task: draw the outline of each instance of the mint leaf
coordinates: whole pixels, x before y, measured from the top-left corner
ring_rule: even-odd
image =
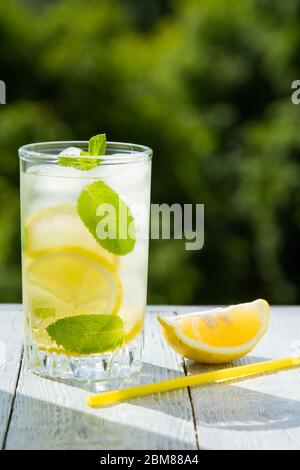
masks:
[[[59,165],[68,167],[72,167],[82,171],[87,171],[98,166],[101,162],[99,159],[92,159],[77,157],[72,158],[63,156],[64,157],[59,157]],[[81,155],[83,151],[82,150]]]
[[[99,134],[89,139],[88,151],[81,150],[80,157],[69,158],[73,155],[67,156],[60,156],[58,160],[59,165],[63,166],[72,167],[82,171],[87,171],[100,165],[102,161],[101,159],[87,158],[80,158],[87,156],[101,156],[105,155],[106,151],[106,134]]]
[[[101,246],[112,253],[119,255],[126,255],[134,249],[135,243],[135,227],[133,215],[126,204],[115,191],[102,181],[97,181],[83,188],[77,202],[77,211],[81,219],[90,232]]]
[[[88,148],[88,152],[90,156],[101,156],[105,155],[106,151],[106,134],[98,134],[90,139]]]
[[[51,324],[46,328],[48,333],[51,338],[58,346],[62,346],[67,351],[82,354],[93,354],[100,353],[112,350],[121,344],[125,334],[123,321],[119,316],[101,314],[95,315],[92,314],[88,315],[80,315],[61,319]]]

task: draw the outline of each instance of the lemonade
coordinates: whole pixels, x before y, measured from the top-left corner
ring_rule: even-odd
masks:
[[[23,299],[25,318],[25,349],[27,365],[34,371],[44,376],[85,380],[97,380],[124,376],[140,368],[143,337],[143,324],[146,306],[150,193],[151,160],[152,152],[145,147],[123,144],[108,144],[103,150],[103,138],[97,138],[89,142],[33,144],[20,148],[21,170],[22,254],[23,276]]]

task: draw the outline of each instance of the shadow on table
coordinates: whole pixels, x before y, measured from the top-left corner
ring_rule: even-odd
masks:
[[[69,386],[81,389],[91,393],[99,393],[110,390],[121,389],[148,383],[153,383],[153,377],[156,377],[155,381],[160,381],[183,376],[183,372],[182,372],[148,363],[143,363],[143,368],[142,373],[130,376],[120,380],[111,380],[100,382],[82,382],[71,380],[47,379],[56,382],[67,384]]]
[[[247,430],[251,431],[294,428],[300,426],[300,402],[296,400],[280,397],[270,394],[252,390],[237,385],[248,378],[241,378],[222,383],[218,383],[200,387],[193,387],[196,393],[192,392],[193,410],[186,389],[168,392],[159,396],[147,396],[126,401],[135,406],[150,409],[185,420],[193,420],[192,411],[194,411],[196,422],[201,426],[238,430]],[[122,388],[150,382],[156,377],[157,381],[182,376],[183,373],[144,362],[142,374],[122,382]],[[248,356],[234,363],[222,365],[202,365],[187,361],[186,366],[190,374],[202,373],[211,370],[269,360],[269,358],[253,356]],[[67,385],[82,388],[93,393],[94,384],[84,384],[80,385],[71,383]],[[118,388],[118,385],[112,382],[109,388]],[[272,375],[282,373],[278,372],[271,372]],[[266,373],[255,376],[270,375]],[[107,406],[106,411],[112,408]]]
[[[236,385],[246,380],[255,378],[249,377],[232,380],[226,383],[218,383],[194,388],[191,394],[196,422],[201,426],[234,430],[246,430],[251,431],[295,428],[300,426],[300,401],[253,390]],[[237,362],[224,365],[201,365],[187,361],[187,367],[190,374],[202,373],[211,370],[269,360],[269,358],[252,356],[248,356]],[[135,398],[134,403],[157,410],[161,406],[159,401],[155,401],[149,397],[145,397],[141,400]],[[183,417],[182,409],[178,406],[172,406],[169,412],[177,417]],[[173,392],[173,399],[177,403],[184,399],[181,390]],[[259,378],[264,375],[277,375],[283,371],[273,372],[255,375]],[[166,399],[171,399],[169,395]]]
[[[119,423],[117,414],[110,416],[110,412],[106,412],[106,416],[97,415],[87,412],[79,411],[23,395],[19,393],[14,403],[14,408],[10,419],[2,419],[0,423],[0,445],[8,449],[96,449],[100,450],[173,449],[188,449],[186,441],[167,436],[130,424]],[[0,391],[0,404],[12,402],[12,395],[4,391]]]
[[[300,402],[296,400],[280,397],[267,393],[255,391],[234,385],[218,384],[215,386],[209,386],[204,390],[202,394],[198,394],[196,402],[194,406],[197,422],[202,427],[221,428],[229,430],[244,431],[265,431],[296,428],[300,426]]]
[[[179,449],[189,448],[186,440],[177,438],[162,432],[158,422],[149,423],[140,408],[158,411],[159,419],[164,419],[163,414],[193,422],[193,412],[197,423],[202,427],[242,431],[257,431],[296,428],[300,423],[300,405],[299,401],[249,389],[238,385],[237,380],[229,384],[220,383],[192,389],[193,410],[186,389],[166,393],[159,396],[150,396],[126,401],[133,407],[126,408],[106,408],[99,410],[76,411],[76,404],[71,401],[73,407],[59,405],[24,395],[19,393],[16,398],[8,432],[6,438],[6,448],[25,449]],[[135,378],[136,383],[152,381],[154,376],[159,380],[165,380],[182,374],[173,370],[145,363],[142,376]],[[220,366],[204,366],[187,363],[187,367],[190,373],[198,373],[213,369],[220,368]],[[266,360],[267,358],[249,356],[235,365]],[[11,402],[11,395],[0,390],[0,405]],[[72,396],[72,387],[79,388],[78,384],[74,384],[63,392]],[[84,396],[79,398],[82,407]],[[66,403],[70,403],[70,399],[66,395]],[[5,423],[4,411],[1,422]],[[0,438],[2,436],[0,421]],[[51,397],[55,402],[56,396]]]

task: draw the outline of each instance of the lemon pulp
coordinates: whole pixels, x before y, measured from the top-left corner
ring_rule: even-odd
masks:
[[[47,249],[63,246],[78,246],[97,254],[109,261],[112,265],[117,267],[119,263],[119,257],[102,248],[93,237],[83,223],[77,213],[76,207],[71,204],[60,204],[44,208],[32,214],[28,219],[24,226],[24,233],[23,248],[27,256],[35,256]]]
[[[116,314],[119,308],[121,296],[121,286],[115,269],[103,258],[97,254],[90,252],[78,247],[64,247],[51,250],[46,250],[30,263],[27,269],[27,280],[29,301],[33,312],[45,309],[53,310],[56,319],[71,315],[94,314]]]
[[[208,363],[221,363],[234,360],[241,357],[251,351],[266,332],[269,324],[269,305],[265,300],[259,299],[252,302],[206,312],[198,312],[191,314],[170,318],[166,318],[159,316],[158,319],[162,326],[163,333],[170,346],[185,357],[199,362]]]
[[[119,264],[119,257],[102,248],[88,231],[77,214],[76,207],[68,203],[42,209],[30,216],[24,227],[23,255],[24,259],[24,301],[27,317],[28,327],[31,331],[33,341],[42,349],[59,352],[64,352],[53,343],[46,330],[49,324],[59,319],[79,315],[98,314],[119,315],[124,319],[125,337],[125,342],[129,342],[138,334],[142,327],[141,312],[122,312],[122,288],[118,272]]]

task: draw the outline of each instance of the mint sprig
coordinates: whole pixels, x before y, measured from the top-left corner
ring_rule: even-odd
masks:
[[[96,314],[89,314],[63,318],[51,324],[47,327],[47,331],[52,340],[55,341],[58,346],[62,346],[66,351],[81,354],[95,354],[113,350],[122,343],[125,334],[124,329],[124,321],[119,317],[114,315]]]
[[[90,139],[89,141],[88,150],[88,154],[91,156],[101,156],[105,155],[106,151],[106,134],[98,134]]]
[[[81,171],[87,171],[98,166],[101,162],[100,160],[96,159],[90,159],[78,157],[74,157],[62,156],[64,157],[59,157],[59,165],[61,166],[72,167],[77,169]]]
[[[81,150],[80,157],[65,156],[60,156],[58,160],[59,165],[63,166],[72,167],[82,171],[87,171],[100,165],[103,159],[87,158],[83,157],[90,156],[94,157],[97,156],[101,156],[105,155],[106,151],[106,134],[98,134],[90,139],[88,146],[88,151]]]
[[[117,255],[126,255],[134,249],[135,243],[135,236],[136,230],[133,216],[127,205],[114,190],[102,181],[97,181],[84,187],[77,201],[77,211],[81,219],[95,239],[103,248]]]

